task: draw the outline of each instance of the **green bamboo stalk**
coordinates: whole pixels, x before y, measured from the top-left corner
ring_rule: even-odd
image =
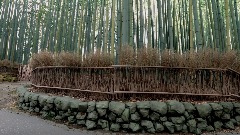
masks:
[[[230,38],[230,34],[229,36],[230,32],[229,34],[230,30],[230,24],[229,19],[230,21],[228,9],[229,8],[229,4],[228,0],[225,0],[225,12],[226,26],[226,36],[227,34],[226,41],[226,47],[228,51],[231,50]]]
[[[151,19],[152,15],[151,10],[151,2],[152,1],[148,0],[148,22],[147,20],[148,24],[147,22],[148,26],[147,30],[148,42],[148,46],[151,46],[152,45],[152,41],[151,40],[152,36],[151,33],[152,35],[151,30],[151,25],[152,27]]]
[[[92,47],[90,48],[94,48],[95,46],[95,35],[96,29],[97,17],[96,19],[97,13],[97,5],[98,3],[97,2],[99,1],[95,0],[94,2],[93,15],[92,21],[93,19],[92,24],[92,32],[91,41]]]
[[[140,35],[139,39],[140,37],[139,44],[139,48],[142,48],[143,46],[143,39],[144,25],[143,9],[143,4],[142,0],[140,0]]]
[[[123,8],[122,11],[122,44],[124,45],[128,45],[129,43],[129,31],[130,27],[129,22],[129,4],[128,0],[122,0],[123,7],[121,8]]]
[[[111,55],[114,56],[114,47],[115,33],[115,15],[116,1],[114,0],[112,4],[112,11],[111,16],[112,14],[111,19],[112,19],[111,22]]]
[[[201,33],[200,34],[199,19],[197,9],[198,9],[197,6],[197,1],[195,0],[193,0],[192,6],[193,6],[194,21],[195,29],[196,39],[197,49],[202,48],[203,43]]]

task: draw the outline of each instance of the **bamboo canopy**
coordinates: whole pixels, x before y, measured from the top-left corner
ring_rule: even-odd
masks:
[[[32,54],[47,50],[51,52],[56,53],[64,51],[77,53],[81,56],[85,56],[97,50],[109,54],[115,58],[115,63],[118,64],[118,58],[119,50],[126,45],[130,46],[136,51],[144,47],[156,49],[160,53],[166,49],[170,49],[181,54],[190,51],[198,51],[205,48],[211,48],[220,52],[225,52],[231,50],[239,51],[240,47],[239,43],[240,37],[240,23],[239,16],[240,0],[50,0],[46,1],[42,0],[0,0],[0,60],[7,59],[13,62],[27,64]]]

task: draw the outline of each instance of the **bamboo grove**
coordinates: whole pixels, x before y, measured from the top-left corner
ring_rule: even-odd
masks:
[[[97,50],[101,50],[101,52],[108,53],[117,58],[120,49],[127,45],[131,46],[135,50],[145,47],[157,49],[160,52],[166,49],[170,49],[176,52],[183,53],[189,51],[197,51],[206,48],[211,48],[223,52],[233,49],[238,51],[240,48],[240,31],[239,0],[46,0],[0,0],[0,60],[7,59],[15,62],[27,64],[33,53],[35,53],[46,50],[53,52],[58,52],[65,51],[78,53],[79,55],[84,56]]]

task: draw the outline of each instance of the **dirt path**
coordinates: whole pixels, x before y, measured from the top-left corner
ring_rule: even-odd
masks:
[[[29,84],[31,83],[27,82],[21,82],[13,83],[3,82],[5,83],[0,82],[0,109],[7,108],[14,108],[14,105],[16,101],[17,96],[16,92],[16,88],[22,85]]]

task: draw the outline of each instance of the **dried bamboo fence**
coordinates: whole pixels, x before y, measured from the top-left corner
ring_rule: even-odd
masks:
[[[228,69],[202,68],[171,67],[153,66],[121,66],[101,67],[82,67],[78,68],[74,67],[53,66],[49,67],[38,67],[32,71],[32,85],[37,88],[42,88],[62,90],[66,90],[93,93],[99,93],[111,95],[126,95],[120,97],[124,99],[127,95],[136,94],[140,94],[144,95],[148,94],[157,95],[175,95],[204,96],[227,97],[239,97],[239,90],[240,74],[234,70]]]

